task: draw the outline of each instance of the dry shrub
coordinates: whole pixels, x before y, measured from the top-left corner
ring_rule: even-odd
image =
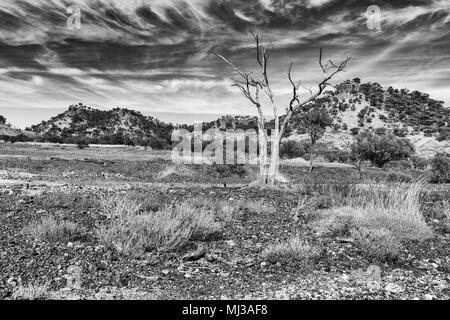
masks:
[[[318,236],[325,237],[342,237],[349,236],[353,226],[352,218],[349,216],[340,215],[336,216],[332,215],[328,215],[318,220],[313,222],[312,226]]]
[[[58,221],[51,217],[44,217],[39,220],[31,222],[28,226],[24,228],[23,232],[28,235],[29,235],[38,240],[51,241],[68,241],[75,240],[81,237],[82,231],[76,223],[67,221]]]
[[[140,211],[142,204],[128,196],[119,194],[111,195],[107,194],[105,195],[101,194],[99,198],[100,209],[103,214],[107,217],[112,219],[115,218],[119,218],[119,219],[138,214],[139,210]]]
[[[146,212],[139,214],[137,205],[133,207],[133,210],[125,210],[122,201],[113,201],[119,206],[116,208],[112,207],[110,211],[120,214],[112,217],[110,224],[102,226],[98,232],[98,236],[101,242],[109,246],[113,247],[121,253],[133,255],[139,255],[149,250],[168,251],[175,250],[183,246],[190,240],[197,240],[206,241],[214,239],[221,236],[221,229],[219,224],[215,222],[212,214],[205,210],[199,210],[187,202],[182,202],[165,208],[156,212]]]
[[[387,229],[373,229],[361,228],[361,229],[351,231],[357,245],[366,257],[372,260],[382,262],[389,261],[393,261],[397,259],[402,249],[402,246],[399,240]]]
[[[334,219],[328,217],[351,217],[352,224],[358,228],[381,229],[388,229],[397,239],[423,240],[432,237],[432,232],[430,227],[426,223],[420,211],[419,196],[423,184],[419,182],[409,184],[402,183],[386,186],[380,185],[372,186],[353,195],[349,199],[346,206],[344,206],[324,211],[323,215],[328,219]],[[316,224],[320,225],[320,220]]]
[[[84,194],[74,190],[70,190],[66,192],[61,191],[57,191],[46,193],[42,195],[37,198],[35,203],[36,207],[38,207],[48,211],[54,209],[60,209],[69,208],[74,209],[78,211],[86,211],[96,206],[96,202],[94,198],[89,196],[88,194]]]
[[[272,263],[291,264],[298,265],[304,267],[308,266],[316,261],[320,255],[321,251],[318,247],[314,246],[297,236],[292,238],[285,242],[281,242],[270,246],[262,252],[262,257]]]
[[[14,300],[39,300],[47,298],[49,295],[49,286],[50,285],[47,284],[43,285],[30,285],[25,287],[25,286],[20,285],[14,288],[11,297]]]

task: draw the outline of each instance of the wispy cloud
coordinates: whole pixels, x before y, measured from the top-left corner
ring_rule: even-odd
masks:
[[[144,111],[161,111],[203,113],[253,113],[253,109],[230,85],[231,70],[214,56],[213,52],[221,52],[247,70],[255,69],[252,37],[248,34],[250,30],[265,34],[274,44],[270,72],[280,105],[284,104],[289,92],[286,74],[290,61],[295,64],[294,75],[308,86],[321,76],[317,63],[318,49],[323,46],[326,56],[338,59],[350,54],[353,58],[345,77],[359,77],[367,81],[377,81],[384,85],[397,85],[432,93],[450,105],[449,74],[450,3],[446,0],[379,1],[381,31],[367,29],[367,8],[373,1],[331,0],[110,0],[105,1],[95,0],[2,0],[0,5],[0,115],[2,108],[64,108],[73,103],[82,102],[102,107],[131,107]],[[67,29],[67,7],[75,4],[81,7],[81,30]]]

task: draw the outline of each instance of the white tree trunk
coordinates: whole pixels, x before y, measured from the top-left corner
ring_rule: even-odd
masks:
[[[267,133],[265,129],[265,124],[264,117],[262,112],[258,107],[258,131],[259,153],[259,178],[261,184],[266,184],[267,182],[268,167],[267,150],[268,146]]]
[[[268,176],[268,182],[270,185],[274,185],[278,177],[279,169],[279,159],[280,139],[279,134],[280,136],[280,129],[279,131],[280,126],[278,112],[277,108],[274,104],[273,107],[275,120],[275,124],[274,128],[271,133],[271,161]]]

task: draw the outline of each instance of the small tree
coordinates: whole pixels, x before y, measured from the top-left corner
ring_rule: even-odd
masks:
[[[318,140],[322,137],[325,132],[326,128],[332,125],[332,120],[328,111],[324,107],[320,106],[314,106],[299,115],[299,124],[306,129],[307,134],[309,135],[311,144],[310,150],[310,171],[312,170],[315,150],[315,146]]]
[[[414,153],[414,146],[409,140],[397,137],[391,134],[382,135],[378,135],[372,131],[367,130],[357,134],[355,142],[350,146],[352,159],[355,161],[361,174],[361,170],[360,165],[362,161],[369,161],[380,168],[390,161],[409,159]]]
[[[0,123],[1,125],[5,125],[6,123],[6,118],[0,115]]]

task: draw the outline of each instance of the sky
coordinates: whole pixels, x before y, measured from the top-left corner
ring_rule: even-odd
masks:
[[[365,0],[79,0],[1,0],[0,5],[0,112],[16,127],[22,128],[39,122],[64,111],[72,104],[81,103],[102,109],[121,107],[134,109],[172,123],[189,123],[200,120],[211,120],[222,114],[256,114],[255,108],[231,85],[232,69],[213,54],[220,53],[244,70],[258,75],[252,31],[272,42],[274,47],[269,60],[268,71],[277,104],[281,110],[288,104],[291,88],[287,76],[289,65],[293,62],[292,75],[295,80],[301,80],[305,88],[311,88],[324,77],[318,64],[319,49],[323,48],[324,58],[338,62],[348,56],[352,57],[346,71],[334,79],[334,83],[358,77],[364,82],[377,82],[383,85],[422,91],[450,106],[450,0],[373,1]],[[307,89],[301,95],[309,95]]]

